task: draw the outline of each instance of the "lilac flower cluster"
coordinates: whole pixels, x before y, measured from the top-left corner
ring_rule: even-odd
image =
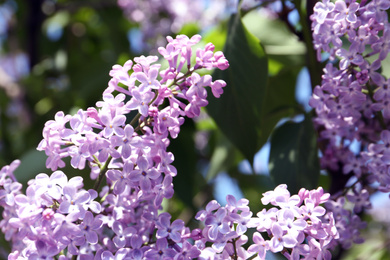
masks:
[[[13,247],[8,259],[104,259],[205,259],[264,259],[267,251],[280,252],[289,259],[329,259],[331,250],[339,236],[332,213],[325,210],[320,204],[327,202],[329,197],[321,188],[310,191],[303,189],[296,195],[291,196],[285,184],[263,194],[262,204],[276,207],[256,213],[255,218],[248,206],[249,201],[245,199],[236,200],[232,195],[227,196],[227,205],[223,206],[212,200],[195,218],[203,223],[203,228],[190,230],[181,219],[175,219],[167,212],[163,212],[162,201],[172,197],[174,193],[172,179],[178,174],[172,163],[175,157],[167,150],[170,138],[176,138],[185,119],[199,116],[201,107],[208,105],[206,87],[210,87],[214,97],[220,97],[226,84],[222,79],[213,81],[210,75],[202,76],[195,71],[202,69],[227,69],[229,64],[222,52],[214,52],[214,47],[211,43],[197,50],[193,60],[193,46],[201,40],[198,34],[191,38],[179,34],[175,39],[167,36],[168,44],[158,49],[167,62],[167,68],[162,69],[157,56],[141,56],[122,65],[115,65],[110,72],[112,78],[103,94],[103,101],[96,102],[96,107],[80,110],[73,116],[58,112],[54,119],[47,122],[43,130],[43,139],[37,147],[48,155],[46,166],[54,171],[50,176],[41,173],[28,182],[26,193],[22,194],[21,187],[12,173],[20,162],[16,161],[0,170],[0,205],[3,209],[0,227]],[[91,168],[90,177],[96,180],[94,189],[85,190],[82,177],[69,178],[57,168],[65,167],[65,157],[70,157],[70,165],[76,169]],[[252,238],[253,244],[246,246],[249,239],[245,234],[250,227],[256,229]],[[126,117],[134,115],[131,121]]]
[[[357,243],[363,241],[359,236],[358,228],[363,228],[364,224],[356,214],[371,207],[367,185],[375,184],[379,191],[390,192],[390,169],[389,152],[390,134],[388,130],[390,119],[390,103],[389,80],[379,72],[389,51],[390,28],[387,11],[390,7],[390,2],[386,0],[362,1],[346,1],[338,0],[334,3],[328,0],[316,3],[312,17],[313,41],[319,60],[326,54],[330,61],[324,69],[321,86],[316,86],[309,104],[316,110],[317,116],[315,123],[320,133],[320,143],[323,148],[323,155],[321,159],[322,167],[334,172],[340,171],[350,177],[352,185],[348,185],[345,191],[335,195],[335,201],[329,204],[329,209],[334,211],[336,222],[338,227],[345,229],[339,241],[347,248],[351,246],[351,241]],[[353,211],[349,213],[342,209],[345,198],[355,205]]]
[[[335,245],[334,240],[340,238],[332,214],[319,205],[329,200],[330,195],[324,192],[322,188],[310,191],[301,189],[298,195],[291,196],[286,185],[278,185],[275,190],[264,193],[261,201],[264,206],[270,204],[274,206],[268,210],[264,209],[256,214],[256,217],[252,217],[253,213],[249,210],[247,199],[236,200],[232,195],[227,195],[227,205],[222,207],[215,201],[209,202],[205,210],[198,212],[196,219],[204,222],[205,227],[202,231],[203,237],[194,243],[204,249],[206,242],[212,242],[212,247],[203,250],[199,259],[246,259],[254,257],[258,259],[264,259],[267,251],[283,253],[289,259],[298,259],[302,256],[306,259],[331,259],[330,249]],[[242,246],[248,241],[248,237],[244,235],[248,228],[257,228],[252,237],[253,243],[246,249]],[[270,239],[266,241],[261,233]]]
[[[168,43],[166,47],[160,47],[159,51],[168,62],[169,67],[160,71],[161,64],[152,64],[159,60],[157,56],[142,56],[134,59],[135,64],[130,60],[122,66],[116,64],[110,72],[111,79],[107,88],[103,94],[103,100],[96,103],[97,108],[89,108],[85,111],[80,109],[75,116],[66,115],[62,112],[58,112],[53,120],[47,122],[43,131],[44,138],[38,146],[38,150],[44,150],[48,158],[45,166],[54,170],[65,165],[63,158],[71,156],[71,164],[74,168],[83,169],[88,161],[92,169],[91,176],[94,180],[100,172],[99,168],[111,168],[107,173],[108,179],[112,181],[115,191],[119,194],[124,191],[124,184],[132,180],[144,187],[150,188],[152,182],[160,177],[160,173],[175,176],[177,172],[171,164],[173,160],[173,155],[165,150],[169,144],[168,135],[176,139],[186,115],[191,118],[200,115],[200,108],[208,104],[206,87],[211,87],[212,92],[216,97],[220,96],[226,83],[221,80],[212,81],[211,75],[201,76],[195,71],[201,69],[226,69],[229,65],[222,52],[213,53],[214,47],[211,43],[196,51],[196,61],[192,67],[192,51],[191,47],[199,42],[201,38],[198,34],[190,39],[182,34],[175,39],[168,37]],[[137,114],[130,123],[126,123],[126,115],[133,111]],[[126,176],[121,176],[115,168],[121,168]],[[166,108],[161,107],[166,100],[170,104]],[[127,96],[132,98],[127,102]],[[129,74],[132,69],[133,73]]]
[[[168,63],[168,67],[162,71],[157,56],[138,57],[122,66],[116,64],[110,72],[112,78],[103,94],[103,101],[97,102],[96,107],[80,110],[73,116],[58,112],[54,119],[47,122],[43,130],[43,139],[37,147],[48,155],[46,166],[54,171],[51,175],[39,174],[30,182],[25,195],[20,192],[21,187],[11,175],[18,162],[2,169],[1,199],[4,209],[1,227],[13,244],[13,252],[9,259],[49,259],[58,254],[62,260],[78,256],[84,259],[108,259],[127,256],[133,259],[147,259],[166,258],[185,259],[197,257],[200,252],[187,241],[193,236],[180,220],[171,221],[168,213],[159,214],[164,198],[171,198],[173,194],[172,178],[177,174],[175,167],[171,165],[174,159],[173,154],[167,151],[170,136],[176,139],[185,116],[193,118],[199,115],[201,107],[207,105],[207,86],[216,97],[220,96],[226,83],[221,80],[212,81],[211,75],[200,76],[196,71],[200,69],[226,69],[229,65],[222,52],[214,52],[214,46],[210,43],[202,49],[197,49],[194,62],[192,47],[202,39],[197,34],[191,38],[180,34],[175,39],[168,37],[168,45],[158,49]],[[65,157],[70,157],[72,167],[82,170],[87,164],[91,169],[91,178],[97,180],[94,189],[83,190],[83,177],[76,177],[68,180],[65,174],[57,169],[65,166]],[[127,117],[132,111],[136,116],[127,124]],[[106,184],[100,189],[102,183]],[[99,202],[94,199],[101,198]]]
[[[196,218],[204,223],[204,228],[191,230],[187,228],[182,220],[178,219],[171,222],[171,216],[166,211],[158,215],[157,208],[146,200],[137,202],[136,196],[127,196],[123,193],[119,197],[113,192],[100,194],[103,198],[101,204],[94,200],[98,197],[95,190],[84,191],[81,177],[75,177],[69,180],[63,172],[57,170],[50,177],[45,174],[38,174],[35,179],[30,181],[25,195],[21,193],[21,185],[15,181],[13,174],[20,162],[16,161],[9,166],[3,167],[0,172],[0,204],[4,209],[0,225],[8,240],[12,241],[13,250],[8,259],[52,259],[56,256],[63,260],[69,259],[73,256],[78,256],[82,259],[213,259],[265,259],[266,251],[281,252],[289,259],[298,259],[303,256],[307,259],[330,259],[330,250],[339,236],[333,218],[333,213],[326,213],[321,204],[328,201],[329,194],[324,193],[322,188],[310,191],[301,189],[298,195],[290,196],[286,185],[279,185],[275,190],[264,193],[261,201],[264,205],[271,204],[276,206],[268,210],[264,209],[254,217],[248,206],[249,201],[245,199],[236,200],[232,195],[227,195],[227,205],[222,207],[214,200],[208,203],[205,209],[198,212]],[[245,234],[249,228],[257,228],[252,237],[253,243],[248,248],[244,247],[249,240]],[[260,233],[264,233],[271,239],[266,241]]]
[[[12,171],[19,162],[15,162],[9,167],[4,167],[1,172],[1,178],[9,181],[2,183],[2,192],[9,191],[6,197],[2,198],[2,205],[4,209],[3,218],[0,225],[8,240],[12,241],[13,250],[8,259],[49,259],[66,249],[70,254],[77,255],[81,252],[89,249],[89,244],[96,244],[98,240],[97,230],[101,228],[103,221],[94,217],[93,213],[97,214],[101,212],[101,204],[93,200],[97,197],[97,192],[93,190],[85,190],[81,188],[83,185],[81,177],[75,177],[69,180],[63,172],[57,171],[50,176],[42,173],[37,175],[35,179],[30,181],[25,195],[20,192],[22,186],[17,182],[11,181]]]

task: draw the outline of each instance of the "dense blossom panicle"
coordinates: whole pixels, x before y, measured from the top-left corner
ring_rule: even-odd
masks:
[[[279,185],[275,190],[264,193],[263,202],[273,201],[274,207],[268,210],[264,209],[253,216],[246,199],[237,199],[231,195],[226,196],[227,205],[222,206],[214,200],[209,202],[204,210],[198,212],[195,218],[204,223],[204,228],[191,230],[186,227],[184,221],[177,219],[172,221],[169,212],[157,213],[162,204],[156,204],[154,196],[150,196],[151,191],[145,190],[130,179],[123,191],[117,192],[108,193],[107,185],[100,195],[103,199],[100,204],[94,201],[98,195],[95,190],[86,191],[80,178],[67,179],[61,171],[56,171],[50,177],[44,174],[40,174],[30,182],[25,195],[15,191],[14,204],[4,206],[3,220],[0,224],[8,239],[13,239],[14,250],[9,259],[17,259],[55,256],[66,250],[66,254],[60,259],[70,259],[75,255],[87,259],[122,259],[127,257],[141,259],[227,259],[237,255],[238,259],[245,259],[255,256],[259,259],[265,259],[266,251],[291,253],[298,256],[328,259],[329,251],[332,247],[332,241],[339,238],[332,212],[325,211],[319,204],[328,203],[329,195],[321,188],[309,191],[302,188],[298,195],[290,196],[286,185]],[[12,172],[20,162],[16,162],[10,166],[3,167],[1,171],[2,189],[14,182]],[[107,170],[108,184],[116,183],[121,180],[120,170]],[[254,244],[247,247],[248,238],[245,234],[248,228],[254,228],[253,239]],[[352,217],[350,225],[361,226],[359,219]],[[172,175],[167,174],[164,181],[172,184]],[[265,240],[260,232],[266,232],[271,239]],[[351,238],[353,242],[358,242],[359,237],[354,234]],[[138,164],[148,164],[143,158]],[[57,191],[61,194],[51,193],[52,189]],[[168,198],[173,194],[169,192]]]
[[[227,255],[231,256],[230,246],[234,243],[236,248],[240,248],[239,250],[244,257],[238,259],[246,259],[251,256],[257,254],[258,259],[265,259],[265,255],[267,251],[278,252],[284,251],[299,247],[309,247],[305,240],[309,238],[315,240],[318,246],[315,252],[309,248],[305,251],[296,251],[295,253],[304,257],[309,255],[321,258],[320,251],[332,247],[329,243],[339,238],[339,237],[332,214],[319,205],[328,201],[329,194],[324,193],[322,188],[315,190],[309,191],[302,189],[299,195],[306,194],[304,200],[300,200],[298,195],[290,196],[286,185],[278,185],[273,192],[272,190],[263,194],[262,201],[265,205],[274,200],[282,196],[286,202],[271,208],[267,210],[263,209],[254,216],[247,205],[248,201],[244,199],[237,201],[233,196],[229,195],[226,197],[227,202],[226,206],[222,206],[215,201],[209,202],[204,210],[198,212],[196,219],[204,222],[205,226],[202,233],[204,237],[200,240],[204,243],[211,242],[213,247],[200,255],[212,255],[216,258],[201,258],[204,259],[218,259],[219,256]],[[259,232],[254,232],[253,237],[253,244],[246,249],[242,247],[246,242],[240,244],[241,239],[248,228],[254,228]],[[261,233],[265,233],[272,239],[268,240],[264,239]],[[314,214],[308,214],[307,206]]]
[[[142,56],[127,62],[122,66],[115,64],[109,74],[112,78],[103,94],[103,99],[87,110],[80,109],[74,116],[58,112],[53,120],[46,122],[43,131],[43,139],[37,147],[48,155],[46,166],[54,171],[51,175],[41,173],[28,183],[25,196],[21,191],[21,186],[13,176],[13,172],[20,162],[16,161],[0,170],[0,204],[4,209],[0,227],[6,235],[6,239],[12,241],[13,251],[9,259],[50,259],[59,254],[61,259],[71,259],[76,256],[81,259],[168,259],[191,259],[200,256],[200,248],[189,241],[201,239],[200,231],[191,232],[182,220],[171,220],[170,214],[161,212],[163,199],[172,197],[174,192],[172,181],[177,172],[172,163],[175,157],[167,149],[169,145],[169,137],[176,138],[184,121],[185,116],[194,117],[199,115],[201,107],[208,105],[206,88],[211,87],[213,93],[223,94],[222,87],[227,84],[221,80],[214,81],[210,75],[201,76],[195,70],[227,68],[229,64],[221,52],[214,53],[214,46],[210,43],[203,49],[199,48],[195,53],[208,53],[193,63],[194,46],[202,39],[198,34],[190,38],[180,34],[175,38],[167,37],[168,45],[159,49],[168,62],[168,68],[162,70],[157,56]],[[68,178],[59,168],[64,167],[66,157],[70,157],[70,165],[76,169],[91,168],[91,178],[96,179],[96,188],[88,190],[83,189],[83,177]],[[133,110],[136,115],[129,123],[127,118]],[[96,189],[102,184],[101,190]]]
[[[314,13],[311,17],[313,33],[314,45],[320,61],[323,51],[329,55],[329,62],[324,69],[321,86],[316,86],[309,104],[316,110],[317,116],[314,121],[320,134],[320,141],[323,145],[325,152],[321,158],[321,164],[323,168],[349,176],[354,183],[351,187],[346,187],[344,194],[334,194],[334,202],[329,201],[326,205],[327,209],[333,212],[336,225],[340,231],[340,243],[347,248],[354,243],[359,243],[363,241],[358,230],[365,225],[356,214],[372,207],[369,198],[372,183],[377,191],[390,192],[389,158],[388,154],[389,134],[390,103],[389,80],[380,74],[381,67],[389,52],[389,25],[387,12],[390,7],[388,0],[364,1],[344,1],[338,0],[334,3],[325,0],[316,4],[314,8]],[[354,204],[353,211],[343,210],[345,199]],[[357,143],[359,148],[353,148]],[[341,42],[348,42],[347,46]]]

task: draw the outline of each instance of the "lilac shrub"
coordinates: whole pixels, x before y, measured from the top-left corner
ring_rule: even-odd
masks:
[[[201,228],[190,230],[182,220],[174,218],[162,208],[163,199],[171,199],[174,193],[172,180],[178,173],[173,165],[174,155],[167,150],[171,138],[176,138],[186,117],[192,118],[200,115],[200,109],[208,104],[206,88],[210,88],[215,97],[220,97],[226,84],[223,80],[213,80],[209,74],[201,76],[197,71],[201,69],[227,69],[229,64],[222,52],[214,52],[214,46],[210,43],[203,48],[198,48],[193,59],[193,46],[201,40],[199,34],[191,37],[180,35],[175,38],[167,37],[168,44],[158,50],[169,65],[163,70],[157,56],[141,56],[122,65],[115,65],[109,73],[112,78],[103,93],[103,101],[96,102],[96,107],[80,110],[74,116],[59,112],[43,128],[43,139],[37,147],[47,154],[46,166],[54,172],[49,176],[42,172],[29,182],[25,194],[13,174],[20,162],[15,160],[10,166],[3,167],[0,172],[0,204],[3,209],[0,225],[7,241],[11,242],[12,250],[9,259],[220,259],[264,259],[267,251],[280,252],[289,259],[307,258],[329,259],[331,249],[339,237],[332,212],[328,212],[320,205],[328,201],[329,195],[320,188],[310,191],[303,189],[296,195],[291,196],[286,185],[280,185],[273,190],[265,193],[261,203],[275,207],[252,214],[245,199],[238,200],[229,194],[225,207],[213,200],[195,216],[201,223]],[[66,157],[70,157],[70,165],[76,169],[91,168],[90,178],[96,181],[93,189],[84,190],[84,177],[74,177],[70,179],[59,168],[64,167]],[[249,238],[245,235],[248,229],[254,229],[253,244],[248,245]],[[135,116],[128,119],[130,112]]]
[[[324,152],[321,159],[322,167],[331,172],[340,172],[346,175],[348,182],[345,188],[334,195],[333,200],[327,203],[327,209],[332,211],[340,232],[339,242],[347,249],[354,243],[363,243],[358,230],[365,227],[358,214],[371,207],[369,200],[370,194],[374,191],[390,192],[389,153],[390,133],[388,129],[390,118],[390,93],[388,89],[389,81],[380,71],[389,51],[389,38],[390,28],[387,11],[390,6],[390,2],[385,0],[365,1],[339,1],[333,2],[325,0],[316,4],[312,15],[313,43],[318,55],[318,60],[322,60],[325,53],[330,61],[324,69],[321,86],[316,86],[309,104],[315,109],[317,116],[314,121],[319,132],[321,144]],[[343,208],[349,202],[355,206],[349,211]]]

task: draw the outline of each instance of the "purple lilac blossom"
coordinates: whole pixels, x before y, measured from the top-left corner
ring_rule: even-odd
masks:
[[[326,205],[326,209],[333,212],[337,228],[341,230],[339,242],[348,249],[353,243],[363,243],[359,230],[366,225],[356,214],[372,207],[369,198],[373,190],[390,192],[389,158],[388,153],[389,139],[390,97],[388,89],[389,80],[379,73],[383,60],[388,56],[390,33],[387,11],[390,7],[388,0],[366,1],[345,1],[337,0],[334,4],[327,0],[316,3],[312,17],[313,43],[320,61],[322,52],[329,54],[329,61],[323,72],[321,86],[315,86],[313,95],[309,103],[315,110],[317,115],[314,122],[319,132],[320,141],[324,146],[321,164],[323,168],[333,172],[339,172],[348,176],[356,183],[352,186],[348,187],[333,196],[333,201],[329,201]],[[343,210],[346,199],[355,206],[352,211]],[[343,41],[350,44],[348,49],[344,49],[342,45]],[[360,143],[357,151],[353,147],[353,143]],[[309,242],[311,247],[317,247],[316,243]],[[325,250],[324,256],[328,254]]]
[[[248,202],[245,198],[238,201],[231,195],[227,196],[227,206],[221,206],[215,201],[209,202],[204,210],[198,212],[196,219],[204,222],[205,226],[202,232],[203,237],[196,243],[204,245],[208,242],[212,243],[211,248],[203,249],[201,255],[201,259],[226,259],[235,253],[240,254],[239,259],[246,259],[249,257],[257,255],[258,259],[265,259],[266,251],[279,252],[290,252],[292,248],[303,248],[307,249],[309,246],[305,239],[311,239],[319,247],[312,247],[308,250],[295,250],[296,255],[305,257],[310,255],[319,257],[318,259],[329,259],[329,254],[322,258],[322,252],[333,248],[334,244],[330,244],[333,240],[337,240],[339,237],[331,212],[325,212],[325,210],[320,204],[327,202],[330,196],[321,188],[309,191],[302,188],[298,195],[290,196],[286,185],[279,185],[272,191],[264,193],[262,200],[263,204],[273,203],[274,207],[268,209],[269,214],[264,213],[268,211],[265,208],[254,217],[248,206]],[[254,244],[250,245],[246,250],[243,246],[248,240],[245,235],[241,232],[243,225],[246,228],[255,228],[257,232],[254,232],[253,237]],[[307,213],[306,207],[317,208],[319,212],[316,217],[316,221],[313,221]],[[260,234],[266,232],[271,239],[267,240]],[[280,198],[288,202],[278,205],[275,201],[280,201]],[[232,243],[235,243],[236,251],[231,250]]]
[[[214,45],[208,44],[205,50],[199,49],[196,53],[208,53],[206,61],[192,62],[193,47],[202,38],[198,35],[191,37],[180,35],[175,38],[169,37],[166,49],[170,51],[171,65],[162,71],[157,56],[139,57],[122,65],[115,65],[110,73],[112,78],[103,94],[103,101],[96,102],[96,107],[80,110],[73,116],[58,112],[53,120],[47,122],[43,130],[43,139],[38,146],[38,150],[44,150],[48,158],[45,165],[55,172],[50,175],[38,174],[34,180],[29,181],[25,196],[21,191],[21,187],[11,172],[19,165],[18,160],[0,171],[0,199],[3,209],[3,218],[0,225],[8,240],[12,242],[12,253],[9,259],[32,258],[48,258],[61,254],[61,259],[70,259],[76,256],[82,259],[121,259],[125,257],[139,259],[146,256],[153,260],[156,252],[163,258],[186,259],[195,258],[200,255],[200,248],[187,240],[201,239],[200,231],[190,231],[181,219],[170,222],[171,215],[161,212],[163,199],[170,199],[173,195],[172,178],[178,173],[172,164],[175,156],[166,150],[170,143],[168,137],[176,138],[184,121],[185,116],[198,116],[200,107],[207,105],[207,87],[211,87],[215,96],[220,96],[226,83],[221,80],[213,82],[210,75],[201,76],[194,71],[201,69],[227,68],[229,64],[221,52],[213,53]],[[68,180],[65,174],[57,169],[65,166],[65,157],[71,157],[71,166],[77,169],[89,167],[98,187],[102,183],[101,190],[83,190],[83,178],[77,177]],[[126,116],[132,111],[140,112],[129,124]],[[165,108],[161,107],[167,98],[169,105]]]
[[[273,208],[259,212],[253,217],[246,199],[237,200],[231,195],[227,196],[227,205],[223,206],[212,200],[195,218],[203,223],[204,229],[189,230],[181,219],[172,220],[168,212],[159,213],[163,200],[173,196],[172,179],[178,173],[171,164],[175,158],[167,150],[169,143],[168,136],[176,138],[185,117],[199,116],[200,107],[207,105],[206,87],[211,87],[214,97],[220,97],[226,84],[222,80],[213,81],[210,75],[201,76],[193,71],[203,68],[225,69],[230,65],[221,52],[211,53],[214,49],[210,43],[204,49],[196,52],[198,59],[192,65],[193,46],[201,40],[199,34],[190,38],[181,34],[177,38],[167,37],[168,45],[158,51],[168,59],[169,67],[157,72],[161,69],[155,56],[139,57],[123,66],[115,65],[110,73],[112,77],[103,95],[103,101],[97,102],[96,107],[80,110],[73,116],[58,112],[55,119],[46,123],[43,132],[43,139],[37,148],[48,155],[46,166],[54,171],[64,166],[63,158],[70,157],[75,161],[71,165],[78,169],[88,166],[96,179],[107,178],[100,190],[83,190],[83,178],[77,176],[69,180],[58,170],[50,176],[40,174],[30,182],[25,195],[21,193],[21,187],[11,173],[17,167],[18,161],[0,170],[0,199],[4,212],[0,226],[13,247],[10,259],[49,257],[61,254],[61,259],[71,259],[76,256],[82,259],[156,259],[157,255],[161,259],[225,259],[233,257],[244,260],[255,254],[263,260],[267,250],[306,257],[316,257],[328,259],[328,253],[339,236],[334,216],[319,205],[328,201],[329,197],[321,188],[310,191],[303,189],[296,195],[291,196],[285,184],[265,193],[262,200],[263,205],[272,204]],[[245,233],[249,227],[256,230],[253,240],[257,246],[245,248],[248,238]],[[139,114],[128,124],[125,116],[133,110]],[[271,240],[264,241],[258,232],[267,232],[274,235]],[[358,228],[363,224],[354,216],[349,225]],[[348,241],[358,241],[360,236],[355,232]],[[168,109],[160,108],[163,103],[169,103]],[[96,200],[100,191],[100,203]]]

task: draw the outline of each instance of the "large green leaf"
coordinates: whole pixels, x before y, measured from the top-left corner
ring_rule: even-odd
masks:
[[[242,156],[227,138],[219,131],[215,129],[216,140],[216,144],[210,160],[208,171],[206,177],[206,181],[213,179],[216,175],[223,171],[227,171],[233,168],[237,168],[238,163],[243,160]]]
[[[51,171],[46,168],[45,164],[47,157],[44,152],[38,151],[35,149],[31,149],[21,156],[20,160],[21,162],[20,166],[16,169],[14,173],[17,180],[22,183],[25,184],[29,180],[35,178],[36,175],[40,173],[47,173]]]
[[[255,154],[261,146],[259,140],[261,135],[262,115],[262,107],[265,94],[268,75],[268,64],[266,55],[258,39],[248,32],[242,23],[240,16],[237,14],[232,16],[229,22],[229,29],[224,51],[226,57],[229,61],[230,65],[229,69],[222,71],[217,70],[214,74],[214,79],[224,79],[227,83],[224,93],[220,99],[210,98],[210,102],[208,107],[208,111],[227,138],[235,145],[251,163]]]
[[[259,142],[261,145],[265,144],[277,123],[284,118],[292,116],[301,110],[295,98],[295,91],[296,79],[301,67],[290,67],[281,70],[278,74],[270,77],[269,78],[266,89],[265,98],[262,109],[262,124],[261,126],[262,134],[259,138]]]
[[[277,72],[278,68],[273,68],[276,62],[281,65],[277,67],[302,67],[305,63],[306,48],[304,43],[298,39],[296,35],[292,33],[283,21],[270,17],[258,12],[250,12],[242,18],[242,20],[247,29],[260,40],[270,61],[270,67],[269,69],[271,74]]]
[[[193,199],[195,192],[195,190],[198,184],[197,179],[201,176],[198,176],[197,162],[197,158],[193,136],[194,136],[195,132],[194,122],[190,120],[186,120],[184,124],[181,127],[180,134],[176,139],[172,139],[170,145],[168,149],[174,154],[175,160],[172,165],[176,167],[178,174],[173,180],[174,187],[175,191],[175,196],[181,200],[187,207],[193,208]]]
[[[298,123],[289,121],[277,128],[271,136],[271,147],[269,161],[269,166],[270,174],[275,184],[287,184],[291,193],[294,194],[298,192],[300,188],[312,189],[317,187],[320,173],[319,168],[318,152],[316,140],[317,140],[316,134],[311,121],[311,117],[307,115],[304,121]]]

